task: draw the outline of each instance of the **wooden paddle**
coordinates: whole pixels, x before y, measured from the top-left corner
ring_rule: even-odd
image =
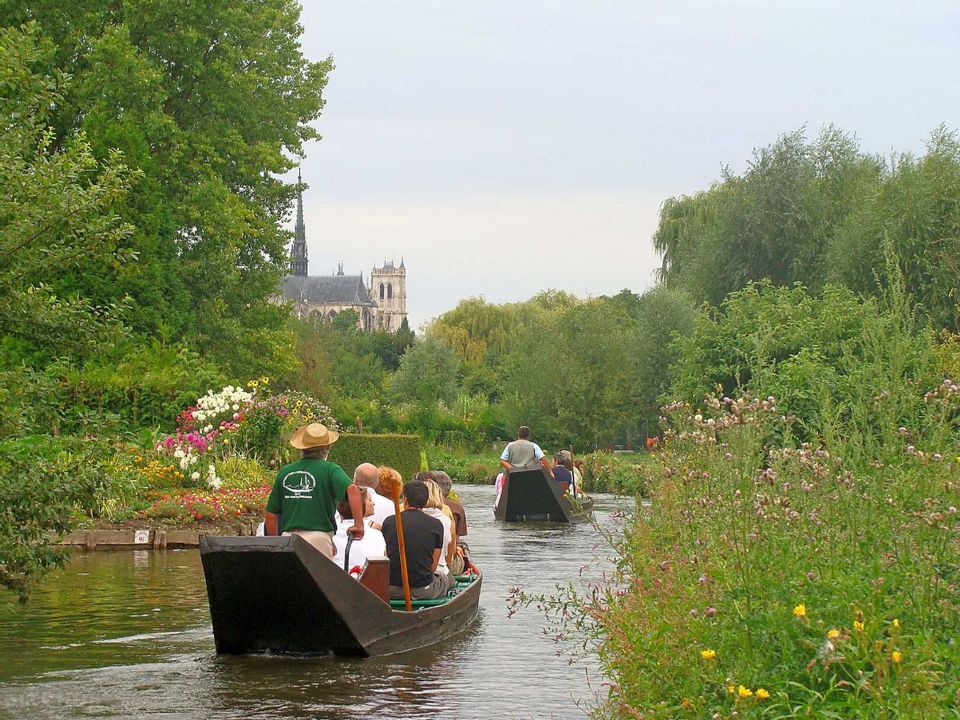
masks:
[[[402,582],[404,593],[406,611],[412,612],[411,594],[409,580],[402,521],[400,505],[400,498],[402,491],[402,483],[394,482],[390,489],[395,508],[396,525],[400,559]]]

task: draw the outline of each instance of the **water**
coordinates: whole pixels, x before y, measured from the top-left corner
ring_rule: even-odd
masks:
[[[386,658],[347,660],[334,658],[218,657],[215,653],[198,550],[78,553],[66,569],[51,576],[36,591],[29,605],[0,604],[0,717],[41,719],[82,718],[232,719],[245,718],[583,718],[601,685],[594,658],[575,658],[557,650],[576,648],[555,642],[543,616],[529,607],[508,618],[506,600],[513,585],[531,592],[550,592],[556,584],[603,572],[609,552],[589,522],[566,526],[502,524],[493,520],[491,487],[457,486],[468,515],[472,558],[485,572],[479,617],[469,630],[431,648]],[[624,508],[626,501],[598,495],[595,510],[600,527],[613,527],[612,511]]]

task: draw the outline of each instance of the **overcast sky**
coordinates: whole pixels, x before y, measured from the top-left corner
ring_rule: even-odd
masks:
[[[404,257],[408,271],[408,312],[414,329],[474,294],[493,302],[522,301],[541,289],[561,288],[582,296],[615,293],[626,287],[639,293],[652,286],[658,261],[650,245],[660,203],[667,197],[708,188],[725,164],[742,172],[753,149],[805,124],[812,136],[827,122],[856,134],[868,152],[922,151],[928,134],[941,123],[960,128],[960,3],[955,0],[737,0],[626,0],[620,1],[506,0],[303,0],[304,50],[310,59],[335,58],[319,128],[324,140],[308,145],[303,170],[310,274],[330,273],[340,261],[348,274],[368,273],[375,262]]]

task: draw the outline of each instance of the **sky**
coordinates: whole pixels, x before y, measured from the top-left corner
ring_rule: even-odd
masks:
[[[331,273],[341,261],[347,274],[365,273],[385,260],[406,261],[408,317],[415,330],[471,295],[496,303],[521,301],[544,289],[562,289],[583,297],[613,294],[626,287],[639,294],[653,286],[659,261],[651,242],[663,200],[707,189],[726,166],[739,173],[747,167],[753,150],[803,126],[812,138],[827,123],[855,134],[866,152],[922,152],[930,132],[940,124],[960,128],[960,3],[955,0],[581,0],[303,0],[303,51],[310,60],[333,57],[324,111],[316,126],[324,138],[308,144],[302,166],[310,275]]]

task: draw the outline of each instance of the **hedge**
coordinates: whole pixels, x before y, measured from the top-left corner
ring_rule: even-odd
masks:
[[[409,480],[420,470],[421,458],[420,438],[415,435],[381,434],[355,434],[345,433],[340,435],[340,439],[332,446],[329,459],[338,464],[350,475],[359,464],[367,462],[380,466],[387,465],[399,471],[405,481]]]

